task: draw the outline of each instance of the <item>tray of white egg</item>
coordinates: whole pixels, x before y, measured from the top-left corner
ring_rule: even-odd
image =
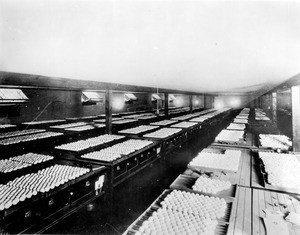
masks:
[[[220,153],[210,152],[200,152],[188,165],[189,168],[193,170],[199,171],[204,170],[216,170],[221,171],[236,172],[239,170],[241,151],[239,150],[228,149],[226,150],[225,150],[224,154]]]
[[[225,129],[220,132],[215,139],[215,142],[227,144],[241,145],[245,145],[246,144],[245,137],[245,132],[240,130],[229,130]]]
[[[144,140],[132,139],[126,141],[110,146],[99,151],[95,151],[82,155],[81,158],[90,160],[107,165],[117,164],[119,162],[131,157],[131,154],[137,154],[156,145],[157,144],[152,141]]]
[[[276,150],[284,150],[286,151],[291,150],[292,146],[292,142],[289,137],[286,137],[288,136],[277,134],[279,135],[269,134],[259,134],[259,140],[260,144],[259,148],[271,149]]]
[[[125,234],[130,234],[129,232],[136,234],[152,234],[152,232],[156,234],[222,234],[226,234],[230,218],[230,214],[233,201],[232,200],[195,193],[178,190],[165,190],[158,198],[129,228]]]
[[[60,155],[70,155],[75,156],[83,154],[92,151],[99,150],[99,149],[104,147],[108,147],[108,145],[118,142],[124,139],[125,137],[126,136],[117,135],[113,135],[103,134],[105,135],[100,135],[95,137],[68,143],[57,146],[55,146],[55,152]]]
[[[154,122],[150,123],[150,125],[159,126],[169,126],[178,122],[177,120],[161,120],[163,121]]]
[[[191,122],[183,121],[184,122],[180,122],[171,126],[171,128],[178,128],[187,129],[192,128],[198,125],[199,124],[195,122]]]
[[[1,195],[0,202],[0,211],[6,210],[28,199],[35,197],[34,201],[44,197],[52,196],[51,195],[56,192],[55,188],[60,187],[60,191],[61,190],[78,181],[90,172],[90,169],[86,168],[55,164],[51,166],[38,171],[37,173],[26,174],[0,186]]]
[[[224,197],[235,197],[236,195],[237,184],[232,185],[229,181],[220,180],[211,176],[210,177],[205,174],[203,174],[199,176],[191,176],[180,174],[170,186],[171,189],[179,189],[188,191],[193,192],[198,192],[207,195],[215,196],[216,195]]]
[[[261,152],[260,150],[259,154],[260,162],[261,160],[260,168],[264,181],[264,187],[273,190],[293,193],[300,194],[300,155],[279,153],[269,152]]]
[[[139,136],[146,133],[154,130],[159,129],[159,126],[142,125],[139,126],[119,131],[118,133],[121,134],[129,136]]]

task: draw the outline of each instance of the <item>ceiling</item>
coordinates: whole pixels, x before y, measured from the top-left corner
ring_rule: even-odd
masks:
[[[276,1],[204,1],[172,0],[124,0],[96,1],[70,0],[32,1],[0,0],[0,71],[6,71],[60,77],[156,87],[197,92],[251,92],[258,89],[264,89],[265,84],[278,84],[299,73],[300,55],[300,2]]]

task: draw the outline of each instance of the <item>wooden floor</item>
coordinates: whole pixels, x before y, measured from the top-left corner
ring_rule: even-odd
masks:
[[[233,206],[232,212],[233,216],[231,218],[229,225],[228,231],[228,235],[234,234],[243,235],[248,235],[252,234],[251,231],[251,206],[252,196],[251,189],[249,188],[244,187],[240,187],[238,188],[237,197],[235,203]]]
[[[275,227],[277,231],[272,231],[268,234],[282,234],[286,233],[286,228],[290,235],[300,234],[300,226],[292,226],[292,224],[286,221],[284,218],[286,216],[291,212],[300,213],[300,196],[284,193],[280,193],[271,191],[256,189],[252,189],[253,199],[252,219],[253,229],[253,234],[267,234],[267,231],[264,221],[265,218],[271,218],[270,221],[274,221],[279,225]],[[267,216],[264,210],[266,209],[278,212],[279,216]]]

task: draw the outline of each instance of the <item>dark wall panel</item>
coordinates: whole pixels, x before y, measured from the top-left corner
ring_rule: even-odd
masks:
[[[45,120],[58,119],[62,119],[70,117],[80,117],[85,116],[98,115],[104,113],[104,103],[98,103],[97,105],[85,106],[81,105],[81,91],[74,91],[54,90],[22,89],[23,91],[29,99],[28,103],[20,105],[20,111],[18,116],[9,117],[10,123],[17,123],[36,120],[36,121]]]

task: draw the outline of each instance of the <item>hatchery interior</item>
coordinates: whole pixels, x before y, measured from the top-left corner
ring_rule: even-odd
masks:
[[[293,1],[157,1],[33,1],[24,2],[3,0],[0,4],[1,35],[0,64],[0,234],[137,234],[245,234],[300,234],[300,75],[299,71],[300,53],[299,41],[300,3]]]

